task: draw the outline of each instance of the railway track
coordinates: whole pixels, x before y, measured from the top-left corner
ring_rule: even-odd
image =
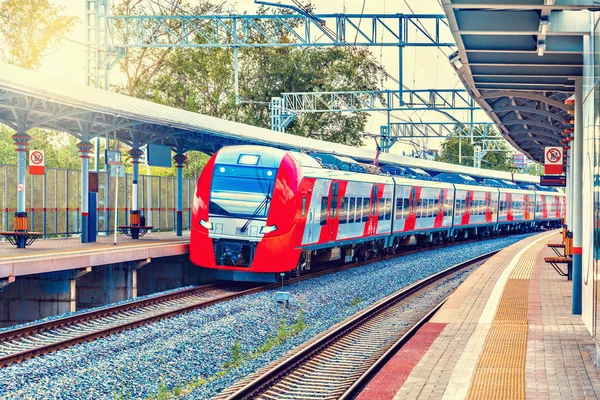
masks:
[[[55,320],[47,321],[10,330],[0,332],[0,367],[23,361],[30,358],[105,336],[204,307],[242,295],[252,293],[262,289],[230,282],[226,283],[221,282],[190,288],[101,309],[82,313]]]
[[[449,268],[413,284],[363,310],[304,345],[299,346],[297,350],[236,384],[219,395],[217,399],[349,399],[355,397],[376,372],[399,348],[403,346],[445,301],[445,299],[410,327],[406,327],[406,315],[405,306],[409,301],[435,287],[449,277],[466,268],[482,263],[497,252],[492,252]]]
[[[110,335],[167,318],[242,296],[279,287],[281,283],[250,287],[246,284],[233,282],[219,282],[151,297],[53,320],[0,332],[0,368],[15,363],[62,349],[74,345]],[[400,253],[360,262],[324,269],[317,269],[310,274],[286,280],[285,285],[331,273],[409,254],[426,251],[430,249],[410,249]]]

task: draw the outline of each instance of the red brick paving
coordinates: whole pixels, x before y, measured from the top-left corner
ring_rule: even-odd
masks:
[[[412,370],[418,363],[436,339],[446,326],[444,323],[426,323],[407,343],[399,352],[395,354],[385,366],[365,388],[356,399],[361,400],[380,400],[393,399],[397,392],[409,376]]]

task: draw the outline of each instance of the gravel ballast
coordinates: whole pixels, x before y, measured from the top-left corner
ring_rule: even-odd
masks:
[[[287,309],[272,301],[276,289],[242,297],[91,342],[78,345],[15,365],[0,369],[0,398],[50,398],[57,399],[146,398],[165,390],[179,388],[200,378],[212,378],[183,397],[193,399],[210,398],[236,381],[264,366],[300,344],[380,299],[418,280],[451,266],[488,252],[504,248],[530,235],[518,235],[452,246],[404,256],[338,272],[299,282],[285,287],[293,296]],[[254,352],[277,333],[283,317],[288,327],[297,321],[301,308],[306,322],[306,328],[273,349],[243,362],[239,367],[229,369],[224,373],[224,363],[232,361],[232,348],[237,339],[243,354]]]

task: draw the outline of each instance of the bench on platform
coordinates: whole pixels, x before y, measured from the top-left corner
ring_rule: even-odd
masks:
[[[129,226],[118,226],[118,230],[122,233],[126,235],[131,237],[133,239],[138,239],[139,237],[143,237],[147,232],[153,229],[153,226],[152,226],[127,225]]]
[[[566,255],[565,253],[566,245],[561,243],[550,243],[546,246],[552,249],[558,257],[565,257]]]
[[[556,257],[544,257],[544,261],[551,264],[556,271],[562,276],[568,276],[570,281],[571,277],[572,259],[573,258],[561,256]],[[567,273],[563,272],[559,265],[560,264],[567,264]]]
[[[8,240],[10,244],[15,245],[19,248],[24,248],[30,245],[37,239],[43,236],[43,233],[39,232],[17,231],[0,231],[0,236],[4,236]]]

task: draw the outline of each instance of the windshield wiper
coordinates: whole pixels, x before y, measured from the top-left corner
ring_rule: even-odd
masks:
[[[262,209],[264,206],[266,211],[267,210],[267,206],[269,201],[271,200],[271,194],[270,196],[271,189],[270,191],[271,187],[270,182],[269,185],[267,193],[265,197],[255,210],[253,213],[239,231],[243,233],[246,231],[249,224],[252,220],[254,220],[259,213]]]
[[[256,218],[256,217],[261,211],[263,207],[266,209],[267,205],[271,198],[271,197],[268,193],[263,200],[258,206],[251,216],[250,216],[246,222],[242,227],[240,230],[241,233],[245,232],[250,222]]]

